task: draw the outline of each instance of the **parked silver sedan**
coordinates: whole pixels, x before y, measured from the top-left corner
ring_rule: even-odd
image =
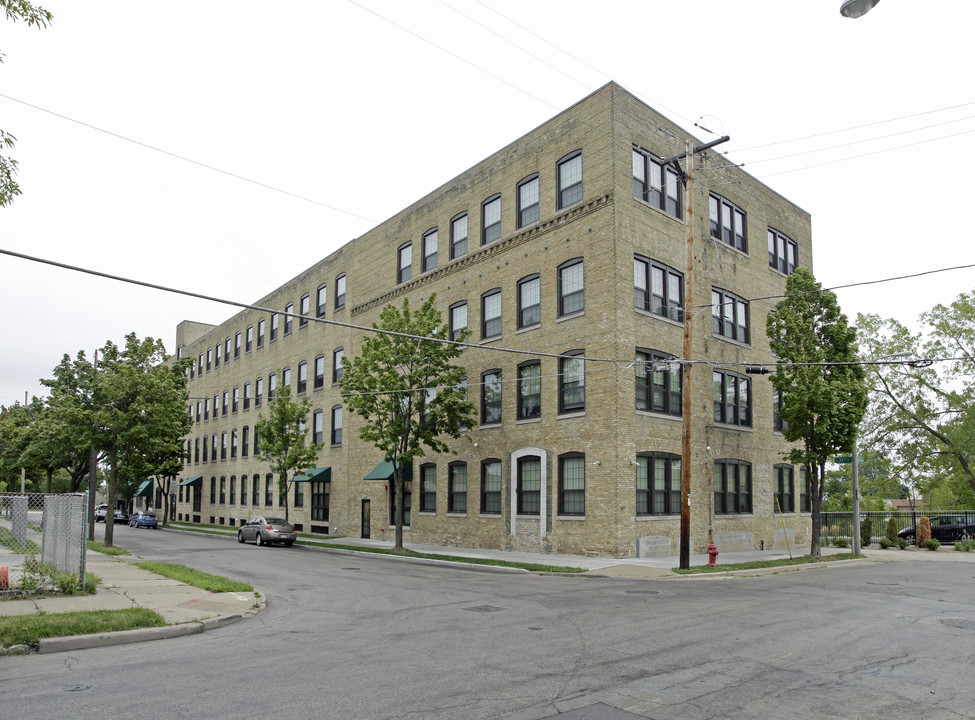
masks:
[[[266,517],[257,517],[252,519],[238,530],[238,543],[254,542],[259,546],[282,542],[287,548],[293,545],[297,537],[297,533],[293,525],[282,518]]]

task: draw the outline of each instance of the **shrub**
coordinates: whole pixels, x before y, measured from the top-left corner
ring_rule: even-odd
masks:
[[[844,537],[837,537],[833,539],[833,544],[837,547],[841,548],[845,548],[849,547],[850,543],[849,539]]]
[[[937,539],[931,538],[927,538],[924,542],[924,547],[931,551],[936,551],[941,543]]]
[[[970,552],[975,550],[975,540],[969,539],[961,539],[955,542],[954,547],[955,551],[966,552]]]
[[[887,536],[883,536],[879,538],[878,543],[882,549],[888,549],[897,543],[891,541]]]
[[[909,544],[905,538],[898,537],[896,543],[898,547],[902,550],[908,548]]]
[[[861,545],[867,546],[871,544],[872,532],[872,523],[871,519],[868,515],[860,524],[860,531]]]
[[[923,515],[919,520],[916,530],[916,544],[919,548],[924,546],[926,541],[931,538],[930,519]]]
[[[892,517],[888,519],[886,527],[886,538],[890,543],[892,545],[897,543],[897,532],[898,532],[896,519]]]

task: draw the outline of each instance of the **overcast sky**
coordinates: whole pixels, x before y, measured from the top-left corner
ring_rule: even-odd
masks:
[[[0,213],[0,249],[242,302],[253,302],[347,242],[613,79],[704,141],[728,133],[727,157],[813,215],[814,273],[827,287],[973,264],[970,175],[975,114],[971,29],[975,24],[975,1],[941,0],[929,15],[925,0],[885,0],[859,21],[841,17],[838,0],[706,0],[615,2],[472,0],[342,0],[271,3],[246,0],[204,0],[159,2],[46,0],[55,22],[43,31],[0,19],[0,127],[16,136],[22,195]],[[177,323],[186,318],[216,324],[234,313],[232,308],[0,255],[0,299],[5,317],[0,354],[0,405],[38,393],[63,354],[90,351],[129,332],[161,338],[172,352]],[[877,313],[915,326],[919,313],[975,287],[975,268],[837,291],[845,313]]]

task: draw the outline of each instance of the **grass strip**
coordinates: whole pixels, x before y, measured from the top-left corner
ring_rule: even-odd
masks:
[[[711,566],[705,565],[692,567],[687,569],[673,568],[673,572],[677,574],[703,574],[721,572],[792,566],[863,558],[863,555],[855,555],[851,553],[838,554],[819,556],[806,555],[793,558],[786,558],[774,560],[758,561]]]
[[[86,543],[88,551],[89,550],[112,556],[127,555],[131,555],[130,552],[122,548],[115,546],[110,547],[99,541],[90,540]]]
[[[147,562],[134,563],[138,567],[163,576],[171,578],[183,583],[217,593],[222,592],[252,592],[253,588],[251,585],[207,573],[179,564],[152,562]]]
[[[153,611],[145,608],[130,608],[121,610],[81,611],[11,617],[0,617],[0,646],[9,646],[19,644],[36,645],[41,638],[90,634],[162,626],[166,624],[163,618]]]

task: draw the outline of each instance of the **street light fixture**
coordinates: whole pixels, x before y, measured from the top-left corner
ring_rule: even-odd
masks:
[[[853,19],[859,18],[868,13],[880,0],[843,0],[840,10],[841,14],[845,17]]]

